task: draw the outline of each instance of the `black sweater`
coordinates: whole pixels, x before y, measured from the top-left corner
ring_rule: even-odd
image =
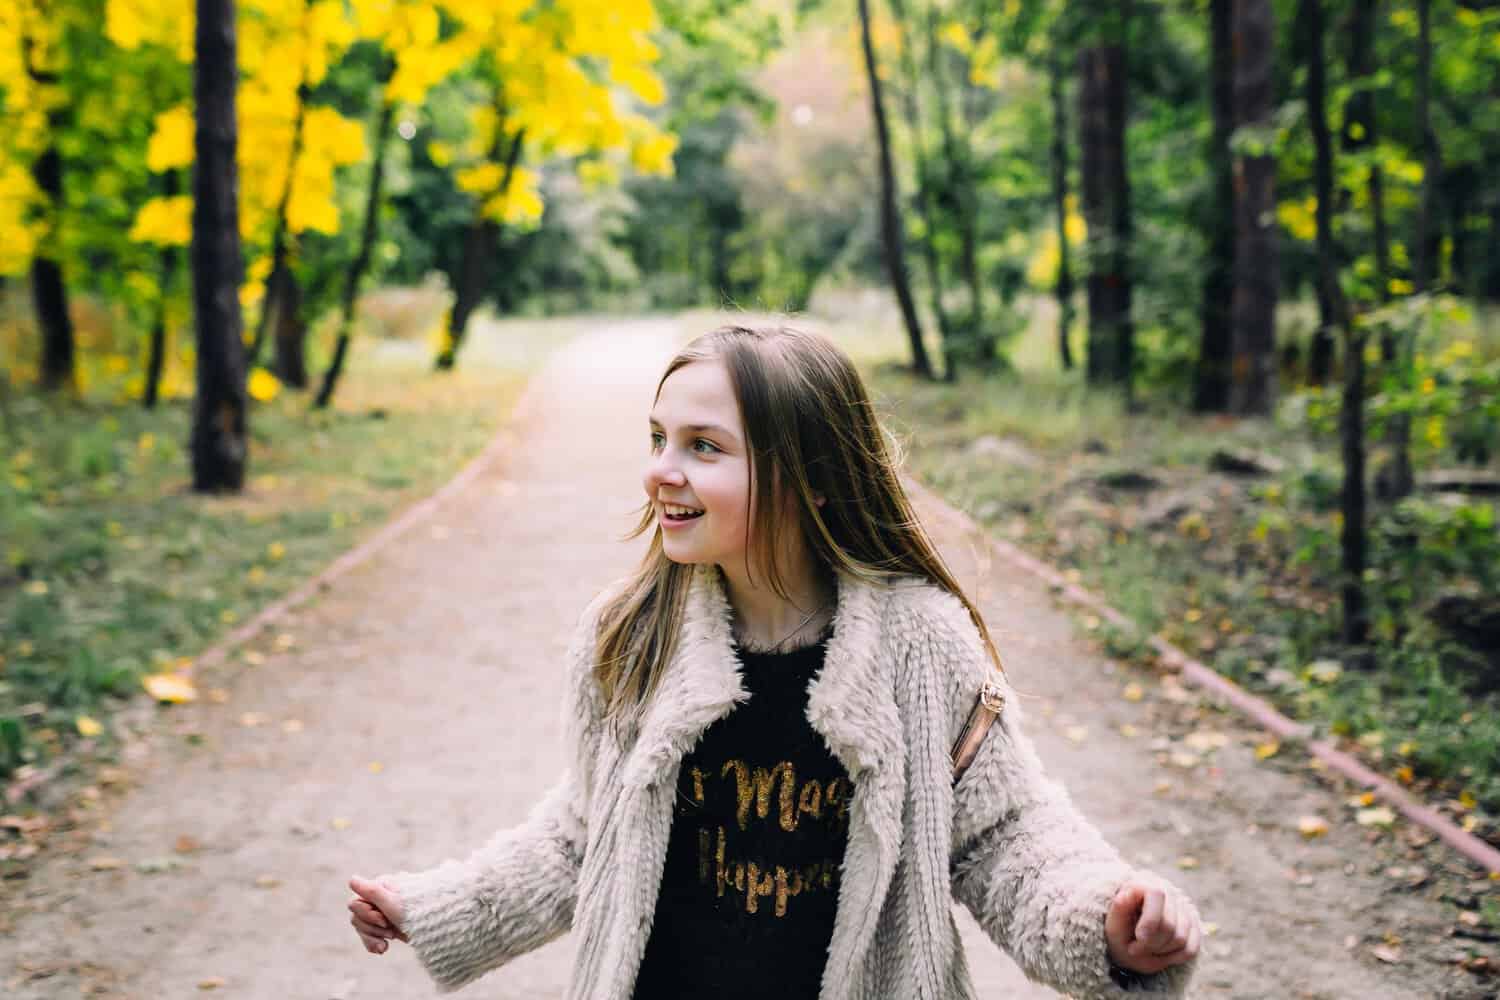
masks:
[[[822,664],[827,641],[783,653],[739,652],[748,699],[709,727],[682,760],[669,845],[650,936],[634,990],[634,1000],[731,1000],[772,996],[779,1000],[816,1000],[831,938],[853,788],[847,773],[806,720],[807,688]]]

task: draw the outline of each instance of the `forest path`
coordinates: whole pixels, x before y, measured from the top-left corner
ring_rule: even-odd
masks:
[[[174,708],[93,850],[47,861],[20,887],[8,888],[10,930],[0,937],[0,994],[22,1000],[86,995],[144,1000],[212,995],[270,1000],[433,997],[434,990],[408,948],[369,956],[347,923],[347,876],[423,866],[464,854],[523,816],[560,770],[558,661],[576,616],[600,587],[629,568],[641,543],[620,543],[638,503],[651,390],[681,328],[667,319],[608,323],[557,350],[507,427],[504,456],[423,522],[291,617],[296,644],[226,678],[229,702]],[[1295,816],[1316,812],[1335,820],[1345,812],[1335,792],[1254,762],[1247,731],[1228,716],[1220,721],[1231,742],[1191,774],[1158,764],[1147,722],[1155,696],[1134,704],[1119,697],[1125,672],[1092,649],[1038,581],[982,556],[971,522],[918,489],[922,515],[962,583],[977,596],[1016,686],[1029,694],[1034,739],[1049,770],[1125,855],[1184,886],[1219,931],[1207,940],[1194,996],[1249,998],[1429,998],[1447,995],[1453,972],[1412,952],[1399,965],[1383,966],[1368,954],[1381,929],[1398,929],[1411,941],[1450,925],[1440,902],[1389,893],[1384,864],[1346,822],[1310,843],[1296,833]],[[484,978],[464,995],[495,1000],[561,998],[573,945],[567,936]],[[970,966],[981,997],[1054,997],[1029,983],[960,908]],[[203,738],[192,746],[168,730],[189,719]],[[94,871],[88,861],[104,854],[124,861],[118,869]],[[167,869],[146,875],[136,864],[170,858]],[[173,850],[184,835],[201,845],[186,855]],[[1184,854],[1199,858],[1197,869],[1177,870]],[[1120,734],[1124,722],[1141,727],[1134,739]],[[244,726],[244,712],[266,722]],[[1067,734],[1086,725],[1081,743]]]

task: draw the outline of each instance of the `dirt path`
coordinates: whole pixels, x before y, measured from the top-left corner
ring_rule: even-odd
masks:
[[[419,998],[435,995],[410,952],[399,944],[383,957],[366,955],[346,922],[347,875],[423,866],[474,848],[495,829],[518,821],[560,768],[555,667],[574,618],[599,587],[631,565],[641,543],[620,544],[638,502],[649,391],[677,331],[674,324],[641,322],[600,329],[556,354],[514,424],[509,456],[440,512],[295,616],[295,646],[224,680],[231,699],[169,713],[204,733],[194,746],[163,725],[151,757],[133,768],[139,780],[88,852],[44,863],[23,885],[5,887],[10,929],[0,940],[0,995],[26,1000],[61,997]],[[1444,905],[1422,893],[1392,892],[1390,848],[1367,847],[1334,789],[1254,763],[1246,734],[1224,719],[1230,743],[1193,772],[1160,764],[1151,726],[1187,709],[1154,693],[1134,704],[1119,697],[1126,677],[1090,647],[1036,581],[979,559],[966,521],[924,496],[924,514],[963,582],[976,589],[1016,685],[1035,694],[1033,731],[1048,767],[1127,856],[1180,882],[1220,930],[1209,940],[1195,996],[1246,998],[1415,998],[1484,996],[1450,961],[1460,942],[1427,943],[1453,922]],[[572,945],[564,938],[491,975],[464,995],[509,1000],[561,997]],[[1031,985],[962,912],[970,963],[983,997],[1053,997]],[[1320,813],[1335,822],[1328,836],[1306,844],[1293,826],[1302,813]],[[1400,963],[1384,964],[1370,953],[1387,929],[1407,939]],[[120,859],[122,867],[95,872],[88,862],[102,855]],[[173,850],[183,836],[201,845],[186,854]],[[1178,870],[1182,855],[1197,856],[1198,868]],[[1123,722],[1140,727],[1134,739],[1119,734]],[[1081,743],[1067,735],[1080,724],[1088,729]],[[1429,848],[1429,869],[1446,856]]]

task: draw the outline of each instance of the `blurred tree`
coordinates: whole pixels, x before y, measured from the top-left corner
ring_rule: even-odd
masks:
[[[910,347],[912,372],[924,378],[933,378],[933,371],[925,349],[922,330],[911,293],[905,260],[903,230],[889,127],[887,122],[882,91],[882,83],[871,32],[869,0],[857,0],[857,4],[866,77],[879,153],[880,205],[881,229],[890,283],[897,299]]]
[[[194,96],[196,109],[192,254],[198,367],[190,447],[195,492],[239,491],[243,485],[248,457],[246,376],[239,296],[242,267],[237,193],[236,44],[234,0],[197,0],[196,47]]]
[[[1229,409],[1233,413],[1269,415],[1275,401],[1275,308],[1277,300],[1274,127],[1271,121],[1275,40],[1272,0],[1234,0],[1233,11],[1236,52],[1233,70],[1236,133],[1232,144],[1235,150],[1235,216],[1234,285],[1231,306],[1231,373]]]

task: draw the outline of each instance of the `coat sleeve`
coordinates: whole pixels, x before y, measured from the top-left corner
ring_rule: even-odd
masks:
[[[453,992],[499,966],[558,937],[571,927],[587,836],[588,800],[601,705],[591,670],[599,616],[606,594],[599,594],[582,615],[566,653],[567,691],[562,710],[562,728],[570,757],[568,766],[520,824],[498,832],[464,860],[449,859],[431,869],[378,876],[393,885],[403,904],[402,931],[441,993]]]
[[[1006,695],[1006,704],[954,791],[953,840],[950,869],[953,896],[971,912],[982,929],[1017,963],[1028,978],[1079,998],[1184,997],[1199,957],[1148,976],[1112,968],[1104,928],[1109,903],[1122,883],[1136,872],[1073,804],[1065,787],[1047,775],[1024,728],[1025,712],[1005,676],[998,674],[962,604],[953,598],[931,636],[934,669],[944,670],[953,681],[947,746],[955,739],[983,680],[998,679]]]

